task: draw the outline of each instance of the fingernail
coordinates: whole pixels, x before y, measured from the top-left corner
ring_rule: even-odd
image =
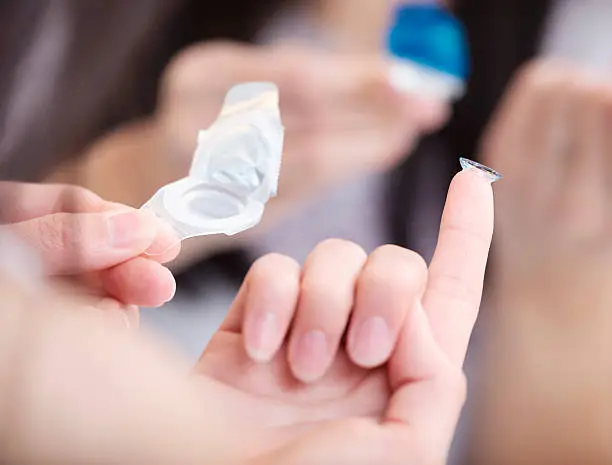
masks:
[[[355,362],[364,367],[374,367],[384,363],[391,353],[392,347],[391,333],[387,324],[384,318],[378,316],[369,318],[363,322],[351,339],[350,344],[352,357]]]
[[[267,312],[253,320],[252,324],[245,328],[245,335],[246,349],[248,354],[253,361],[260,363],[266,363],[271,360],[277,347],[278,329],[277,315],[271,312]]]
[[[108,226],[110,243],[113,247],[122,248],[126,248],[145,243],[148,239],[152,240],[154,236],[155,232],[151,227],[150,223],[144,220],[143,216],[137,212],[129,212],[115,215],[108,218]]]
[[[297,345],[295,353],[295,357],[292,357],[292,365],[295,376],[303,382],[311,382],[316,380],[324,374],[329,356],[329,349],[326,336],[322,331],[316,330],[305,333],[300,339]]]
[[[166,222],[151,214],[151,219],[157,227],[155,239],[149,248],[143,254],[153,257],[163,255],[175,247],[181,242],[174,229]]]
[[[463,170],[471,172],[480,177],[484,179],[491,184],[497,181],[502,178],[502,175],[496,171],[486,166],[472,160],[466,158],[460,157],[460,163]]]

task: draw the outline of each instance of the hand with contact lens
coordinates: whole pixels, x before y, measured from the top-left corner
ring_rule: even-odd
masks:
[[[106,309],[111,317],[122,320],[127,317],[131,326],[138,323],[138,306],[158,306],[173,297],[175,287],[174,278],[162,264],[173,259],[178,254],[180,247],[178,239],[169,227],[149,213],[106,201],[86,189],[67,185],[42,185],[7,182],[1,182],[0,187],[0,217],[3,228],[15,234],[33,249],[41,259],[44,275],[64,281],[69,280],[90,297],[91,306]]]
[[[606,463],[612,455],[609,441],[600,442],[599,438],[608,436],[612,387],[612,240],[610,226],[612,222],[612,86],[608,77],[590,73],[570,64],[542,61],[537,61],[525,67],[513,81],[483,141],[481,158],[501,169],[505,176],[496,193],[497,207],[496,241],[492,271],[491,322],[487,327],[489,344],[484,346],[487,362],[487,408],[479,419],[476,449],[486,451],[480,463],[581,463],[584,459],[584,451],[589,450],[589,461]],[[566,425],[581,425],[580,434],[570,431]]]
[[[22,376],[0,377],[0,389],[4,380],[23,380],[31,385],[15,387],[7,392],[27,392],[27,404],[12,403],[10,413],[20,420],[20,428],[3,428],[6,415],[0,415],[0,451],[14,452],[12,463],[42,463],[23,459],[44,457],[48,463],[81,463],[84,457],[104,457],[109,463],[166,465],[210,463],[228,465],[370,465],[414,463],[444,465],[467,390],[462,365],[479,306],[493,225],[493,198],[490,184],[498,175],[464,159],[465,172],[458,174],[451,184],[442,221],[437,249],[429,268],[417,253],[395,246],[383,246],[368,256],[356,243],[330,239],[315,248],[302,268],[289,257],[270,255],[254,263],[228,315],[191,372],[141,334],[101,331],[87,324],[86,314],[65,311],[55,318],[47,312],[33,312],[38,324],[24,325],[26,331],[36,327],[41,342],[25,352]],[[61,364],[61,383],[55,369]]]

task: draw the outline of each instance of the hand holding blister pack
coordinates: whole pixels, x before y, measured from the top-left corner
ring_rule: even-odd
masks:
[[[222,110],[217,120],[206,130],[200,131],[194,157],[188,176],[162,187],[142,208],[153,212],[172,226],[180,240],[196,236],[219,234],[233,235],[253,227],[261,221],[266,203],[272,197],[276,196],[282,156],[284,132],[280,117],[278,88],[272,83],[247,83],[234,86],[226,96]]]
[[[466,36],[463,25],[444,7],[434,0],[423,0],[418,3],[411,1],[397,6],[391,27],[387,39],[387,52],[390,56],[391,66],[389,78],[392,85],[399,91],[413,93],[420,97],[434,98],[444,101],[453,101],[462,97],[465,91],[465,80],[467,79],[469,54]]]

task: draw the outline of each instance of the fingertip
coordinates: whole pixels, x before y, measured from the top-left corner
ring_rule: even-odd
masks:
[[[155,261],[161,264],[166,264],[177,258],[181,251],[181,241],[177,239],[176,242],[171,242],[166,238],[160,238],[158,236],[153,243],[143,254],[144,257]]]
[[[172,273],[162,265],[156,262],[142,257],[138,257],[106,270],[101,273],[102,282],[108,294],[129,305],[149,307],[158,307],[172,299],[176,291],[176,284]]]
[[[176,258],[180,252],[181,248],[181,240],[174,228],[169,224],[156,216],[151,212],[144,210],[145,214],[149,217],[154,226],[156,233],[155,237],[151,244],[144,252],[145,256],[160,263],[166,263]]]
[[[347,340],[347,351],[352,361],[358,366],[370,369],[387,362],[398,342],[404,322],[411,309],[409,302],[419,299],[423,293],[427,282],[427,263],[418,253],[393,245],[386,245],[376,249],[370,256],[358,280],[355,303]]]
[[[492,184],[487,177],[471,170],[463,170],[454,176],[449,189],[442,222],[442,226],[450,224],[457,227],[480,234],[486,233],[486,237],[492,233],[494,213],[494,202]]]
[[[104,213],[108,232],[109,244],[113,249],[121,251],[123,254],[130,253],[139,254],[153,243],[156,233],[155,226],[148,214],[136,209],[126,209],[124,210],[113,210]],[[99,223],[91,223],[91,227],[97,227]]]

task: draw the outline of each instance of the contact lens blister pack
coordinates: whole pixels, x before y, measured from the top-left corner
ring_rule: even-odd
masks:
[[[387,37],[387,52],[390,58],[391,66],[389,78],[392,85],[399,91],[409,92],[422,97],[431,97],[447,101],[457,100],[463,96],[469,67],[469,53],[466,35],[463,25],[444,7],[434,0],[423,0],[418,3],[400,3],[396,8],[393,21]]]
[[[235,85],[227,94],[219,118],[206,130],[202,130],[198,135],[197,146],[189,173],[186,177],[162,187],[154,195],[141,209],[151,211],[171,225],[180,240],[196,236],[218,234],[233,235],[253,227],[261,221],[266,203],[277,194],[282,155],[284,134],[279,107],[279,91],[273,83],[254,82]]]

